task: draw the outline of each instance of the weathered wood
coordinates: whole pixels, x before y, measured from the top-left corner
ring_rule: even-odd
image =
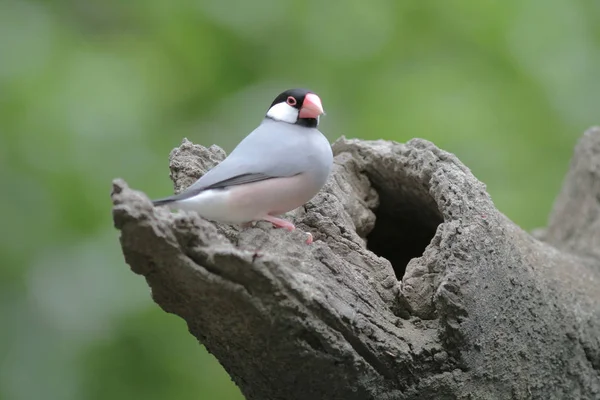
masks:
[[[306,246],[303,233],[273,229],[267,222],[245,229],[214,224],[189,213],[175,213],[153,208],[147,197],[118,180],[113,183],[114,223],[121,232],[122,251],[133,271],[146,277],[155,301],[166,311],[180,316],[187,321],[191,333],[217,357],[248,399],[361,399],[600,399],[600,129],[590,129],[580,141],[542,243],[498,212],[484,187],[455,156],[417,138],[405,144],[340,139],[334,144],[335,168],[327,186],[308,205],[292,213],[297,226],[314,234],[315,244]],[[207,149],[186,141],[171,153],[172,177],[178,192],[226,155],[216,146]]]

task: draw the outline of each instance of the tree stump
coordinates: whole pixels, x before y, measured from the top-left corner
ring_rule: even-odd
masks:
[[[327,185],[311,202],[290,214],[297,227],[314,235],[315,243],[306,246],[302,232],[287,232],[262,222],[246,228],[215,224],[188,212],[173,213],[153,206],[144,193],[130,189],[123,180],[114,180],[112,194],[114,224],[118,230],[125,259],[133,271],[145,277],[155,302],[164,310],[184,318],[192,334],[215,355],[248,400],[343,399],[600,399],[600,128],[587,131],[578,144],[562,190],[556,202],[548,227],[535,239],[497,210],[482,183],[453,155],[424,140],[414,139],[406,143],[339,139],[334,143],[335,165]],[[177,193],[226,156],[217,146],[207,148],[185,141],[170,154],[171,174]]]

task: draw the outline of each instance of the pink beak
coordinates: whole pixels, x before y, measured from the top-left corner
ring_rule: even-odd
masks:
[[[299,113],[299,118],[309,118],[314,119],[323,114],[324,112],[320,98],[315,94],[309,93],[306,95]]]

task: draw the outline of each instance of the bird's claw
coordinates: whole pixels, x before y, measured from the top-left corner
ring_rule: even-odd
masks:
[[[307,235],[308,236],[306,240],[306,244],[309,245],[313,243],[313,237],[311,233],[307,232],[305,232]]]

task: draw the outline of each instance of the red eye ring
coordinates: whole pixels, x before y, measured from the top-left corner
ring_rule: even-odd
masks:
[[[286,103],[291,106],[295,106],[297,104],[297,100],[292,96],[290,96],[286,99]]]

